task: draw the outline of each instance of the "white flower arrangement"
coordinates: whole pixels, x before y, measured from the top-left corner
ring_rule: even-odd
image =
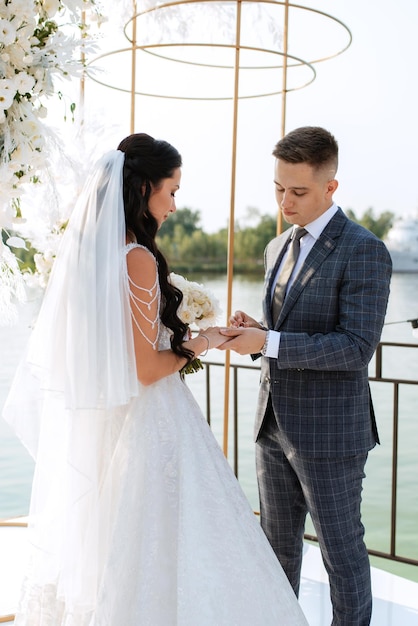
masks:
[[[15,323],[17,315],[14,300],[23,301],[25,294],[25,284],[18,265],[17,259],[8,247],[4,246],[2,255],[0,253],[0,324],[5,325]]]
[[[182,276],[172,272],[169,276],[170,283],[180,290],[183,294],[183,299],[177,311],[178,318],[190,327],[196,326],[198,330],[204,330],[211,326],[215,325],[221,313],[219,302],[215,296],[206,288],[197,282],[189,281]],[[199,358],[194,358],[190,363],[182,368],[181,373],[183,378],[185,374],[194,373],[204,368]]]
[[[23,221],[20,199],[30,185],[41,182],[43,173],[49,168],[49,148],[46,137],[54,138],[54,133],[46,127],[43,121],[47,114],[44,98],[55,94],[62,97],[55,85],[55,77],[68,78],[80,76],[83,68],[81,50],[89,52],[92,41],[87,24],[102,19],[95,0],[1,0],[0,5],[0,292],[0,324],[11,315],[5,309],[13,305],[13,301],[22,297],[21,286],[23,282],[16,258],[11,248],[26,248],[25,243],[20,237],[9,237],[9,231],[18,232]],[[73,114],[75,105],[69,106]],[[81,17],[88,14],[88,20]]]
[[[34,268],[34,272],[30,271],[24,271],[23,276],[26,285],[30,288],[39,289],[37,288],[45,289],[47,285],[61,240],[68,221],[55,223],[48,233],[43,232],[39,238],[34,233],[32,243],[32,247],[38,250],[33,256]]]
[[[219,302],[215,296],[206,288],[197,282],[189,281],[182,276],[172,272],[170,275],[170,283],[179,289],[183,294],[183,300],[177,312],[178,317],[189,326],[195,325],[198,329],[203,330],[211,326],[215,325],[221,313]]]

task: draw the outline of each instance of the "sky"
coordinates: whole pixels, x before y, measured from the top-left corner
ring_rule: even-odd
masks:
[[[286,132],[303,125],[322,125],[334,134],[340,146],[339,187],[334,198],[343,209],[352,209],[358,217],[371,207],[376,215],[389,210],[399,217],[418,214],[418,89],[418,1],[413,0],[317,0],[300,3],[330,14],[347,25],[352,34],[352,45],[339,56],[315,65],[316,77],[312,84],[287,94]],[[200,211],[202,227],[210,233],[226,226],[232,216],[243,224],[249,207],[258,209],[261,214],[276,215],[273,181],[274,159],[270,153],[281,135],[281,95],[239,100],[237,122],[237,165],[235,175],[235,195],[231,191],[231,162],[233,146],[233,101],[186,100],[137,96],[135,113],[135,132],[145,132],[171,142],[182,153],[183,161],[181,188],[177,195],[177,206]],[[140,53],[137,58],[138,70],[137,77],[138,89],[166,95],[196,95],[201,97],[225,95],[233,90],[232,73],[223,69],[198,68]],[[85,91],[84,121],[87,161],[116,146],[122,138],[130,133],[130,94],[102,86],[87,77]],[[306,61],[340,50],[349,41],[346,31],[335,22],[310,12],[290,10],[289,52]],[[281,86],[281,70],[240,71],[240,88],[244,94],[279,91]],[[94,63],[103,69],[96,77],[115,86],[129,88],[130,58],[128,53],[119,53]],[[280,40],[281,32],[271,33],[271,24],[278,14],[264,18],[258,17],[243,29],[244,44],[272,48]],[[202,41],[216,42],[229,35],[234,26],[227,26],[228,10],[220,16],[222,26],[211,24],[208,4],[200,4],[195,28],[203,28]],[[203,49],[167,49],[167,53],[182,59],[222,65],[222,50],[208,46]],[[100,43],[104,51],[110,51],[129,46],[128,42],[110,31],[108,26]],[[242,64],[271,65],[274,54],[242,53]],[[311,71],[302,68],[289,71],[289,86],[296,86],[311,78]],[[139,36],[146,32],[151,43],[154,36],[151,23],[139,22]],[[170,16],[160,29],[164,38],[164,28],[173,33],[173,22]],[[178,29],[194,21],[187,16],[180,19]],[[261,2],[256,11],[265,10]]]

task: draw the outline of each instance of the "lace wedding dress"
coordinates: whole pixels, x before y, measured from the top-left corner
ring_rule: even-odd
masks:
[[[294,626],[306,624],[292,590],[247,501],[191,393],[177,373],[150,386],[140,387],[138,397],[133,401],[121,435],[118,454],[123,467],[116,521],[110,543],[110,552],[92,626],[276,626],[281,625]],[[168,334],[163,329],[159,347],[168,347]]]

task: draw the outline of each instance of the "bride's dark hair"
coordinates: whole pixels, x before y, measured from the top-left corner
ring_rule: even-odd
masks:
[[[123,170],[123,194],[126,228],[135,235],[136,241],[150,250],[157,260],[160,287],[162,296],[161,322],[173,332],[171,343],[173,351],[178,355],[186,358],[190,361],[194,356],[193,352],[182,346],[188,327],[177,317],[177,310],[183,298],[182,292],[171,284],[168,279],[169,271],[167,261],[158,248],[155,239],[158,229],[158,222],[150,213],[148,204],[152,188],[158,189],[164,179],[172,176],[175,169],[181,167],[182,163],[181,156],[175,148],[167,142],[162,140],[157,140],[144,133],[137,133],[129,136],[122,140],[117,149],[125,153]]]

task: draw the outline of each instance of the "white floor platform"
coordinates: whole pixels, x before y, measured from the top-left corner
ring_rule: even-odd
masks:
[[[418,583],[403,578],[372,567],[373,612],[370,626],[418,626]],[[328,579],[318,547],[306,543],[302,571],[300,602],[310,626],[330,626],[332,614],[329,592]]]
[[[418,584],[372,567],[372,573],[374,604],[371,626],[418,626]],[[20,585],[26,557],[25,542],[26,528],[18,526],[0,526],[0,623],[12,624],[11,616],[16,608]],[[331,622],[331,608],[327,578],[322,562],[319,550],[316,546],[306,544],[302,572],[300,601],[310,626],[329,626]],[[20,518],[12,522],[24,522],[24,518]],[[262,626],[262,618],[260,624],[255,626]]]

